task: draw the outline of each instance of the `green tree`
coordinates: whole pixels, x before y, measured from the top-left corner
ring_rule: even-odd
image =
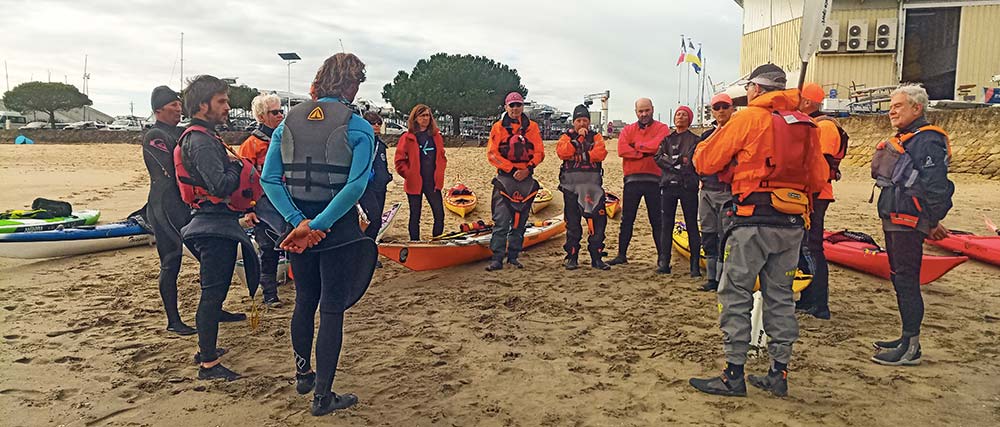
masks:
[[[251,111],[252,100],[261,93],[256,88],[252,88],[245,85],[230,85],[229,90],[229,103],[231,108],[237,109],[241,109],[248,112]]]
[[[523,95],[527,95],[527,89],[521,85],[521,80],[516,70],[486,57],[467,55],[451,55],[439,52],[428,59],[421,59],[410,73],[401,70],[392,82],[383,87],[382,97],[387,101],[399,112],[405,116],[417,104],[426,104],[438,113],[451,116],[453,123],[452,129],[455,135],[459,134],[460,118],[469,116],[482,117],[498,114],[502,110],[504,98],[508,93],[516,91]]]
[[[23,112],[32,111],[47,112],[49,116],[49,121],[53,129],[55,128],[55,112],[92,105],[92,101],[84,94],[79,91],[75,86],[56,82],[28,82],[21,84],[6,92],[3,98],[3,103],[9,108]]]

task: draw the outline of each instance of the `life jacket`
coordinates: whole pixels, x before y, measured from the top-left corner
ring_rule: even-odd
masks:
[[[603,173],[602,162],[585,161],[581,159],[572,159],[563,161],[560,172],[578,172]],[[565,134],[577,148],[577,153],[584,152],[589,153],[593,148],[595,144],[595,137],[596,133],[588,130],[581,140],[581,136],[574,130],[568,130]]]
[[[225,143],[221,137],[200,125],[191,125],[183,132],[173,153],[176,179],[182,200],[191,207],[197,209],[205,201],[215,204],[226,204],[231,211],[244,212],[252,208],[261,197],[263,192],[260,182],[260,177],[251,160],[241,157],[230,147]],[[227,197],[221,198],[211,195],[203,185],[193,178],[185,166],[183,161],[182,148],[183,140],[193,132],[199,132],[209,136],[216,140],[231,154],[242,163],[239,187]]]
[[[534,153],[534,144],[525,137],[525,135],[531,123],[530,119],[524,114],[522,114],[519,122],[520,126],[517,132],[513,131],[513,124],[511,118],[505,113],[501,122],[501,126],[507,131],[507,137],[500,141],[498,146],[498,150],[501,156],[514,163],[526,163],[532,160]]]
[[[840,180],[841,176],[840,165],[842,161],[846,156],[849,143],[849,136],[835,120],[825,115],[816,117],[816,121],[830,121],[835,124],[840,138],[840,144],[836,153],[832,154],[823,154],[830,167],[829,177],[828,181]]]
[[[888,140],[879,143],[873,156],[871,170],[872,176],[876,181],[875,185],[885,191],[892,191],[893,208],[888,209],[888,219],[894,224],[916,228],[919,222],[920,213],[924,210],[917,197],[908,191],[915,181],[918,173],[914,166],[913,159],[906,155],[905,143],[919,133],[925,131],[931,131],[939,133],[945,137],[947,153],[946,161],[950,161],[952,155],[949,135],[940,126],[926,125],[919,128],[914,132],[894,136]],[[874,202],[874,187],[869,202]],[[880,200],[880,211],[882,210]]]
[[[354,148],[348,140],[347,131],[353,111],[346,105],[340,102],[303,102],[290,109],[285,119],[280,148],[284,172],[284,183],[293,199],[314,202],[329,202],[348,183]]]
[[[817,126],[808,116],[800,112],[775,110],[772,114],[773,140],[769,147],[757,147],[759,156],[753,156],[750,161],[740,162],[733,167],[734,178],[739,179],[746,176],[757,181],[753,184],[758,189],[749,194],[738,197],[735,204],[735,215],[747,217],[757,214],[762,215],[789,215],[802,216],[804,221],[808,221],[811,201],[810,189],[806,186],[809,176],[809,159],[820,150],[818,142],[809,135]]]

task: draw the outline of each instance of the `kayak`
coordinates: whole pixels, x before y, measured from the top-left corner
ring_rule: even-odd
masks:
[[[100,210],[83,210],[73,212],[72,216],[47,219],[6,219],[0,220],[0,234],[11,233],[44,231],[49,230],[54,230],[60,228],[68,228],[93,225],[97,223],[100,217]]]
[[[606,212],[608,218],[614,218],[621,209],[621,199],[616,195],[607,191],[605,194],[606,200]]]
[[[134,246],[153,244],[154,239],[135,219],[115,223],[93,226],[82,226],[78,228],[69,228],[54,230],[0,234],[0,257],[26,259],[65,257],[126,248]]]
[[[483,260],[493,256],[489,246],[491,238],[491,229],[479,230],[451,238],[431,241],[380,243],[378,247],[379,253],[413,271],[422,271],[446,268]],[[566,225],[561,216],[529,225],[525,233],[523,247],[528,248],[548,240],[566,231]]]
[[[688,236],[685,223],[678,221],[675,225],[672,237],[672,247],[683,257],[690,259],[691,255],[689,244]],[[810,285],[812,279],[812,275],[804,273],[800,270],[796,270],[792,286],[794,292],[800,292]],[[707,264],[702,249],[700,264],[703,269]],[[758,291],[760,287],[759,279],[754,287],[754,291]]]
[[[396,202],[387,210],[383,213],[382,218],[382,225],[375,239],[376,243],[380,241],[385,233],[389,228],[396,217],[399,210],[401,206],[401,202]]]
[[[1000,236],[980,236],[965,232],[955,230],[951,230],[946,238],[937,241],[929,239],[925,240],[926,243],[958,253],[980,261],[1000,266]]]
[[[458,183],[447,190],[444,199],[444,206],[449,210],[459,215],[463,218],[469,213],[475,209],[478,201],[477,195],[473,191],[463,184]]]
[[[542,188],[540,188],[537,193],[531,207],[531,213],[534,214],[546,208],[550,204],[553,199],[553,196],[550,190]]]
[[[887,252],[875,242],[873,238],[863,233],[846,231],[832,233],[824,230],[824,253],[828,261],[834,263],[890,280],[890,268]],[[968,260],[967,256],[940,256],[924,255],[921,262],[920,283],[924,285],[933,282],[955,267]]]

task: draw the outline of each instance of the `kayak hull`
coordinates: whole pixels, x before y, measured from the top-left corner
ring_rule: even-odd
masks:
[[[100,217],[100,210],[83,210],[81,211],[74,211],[72,216],[47,219],[22,219],[0,220],[0,234],[54,230],[61,228],[70,228],[82,226],[87,226],[96,224]]]
[[[413,271],[425,271],[446,268],[478,261],[492,257],[492,253],[489,248],[491,233],[485,233],[465,239],[391,243],[380,243],[378,249],[381,255],[394,261]],[[543,222],[541,226],[530,227],[525,233],[524,240],[524,249],[548,240],[555,236],[565,232],[566,225],[560,216]]]
[[[552,202],[553,198],[551,191],[543,188],[538,191],[532,204],[531,209],[531,213],[534,214],[539,212],[546,208]]]
[[[621,199],[617,196],[610,192],[606,192],[606,213],[608,218],[615,218],[621,209]]]
[[[848,241],[833,243],[828,239],[833,233],[824,230],[824,253],[828,261],[843,266],[883,278],[891,280],[890,266],[887,253],[868,243],[855,241]],[[921,262],[920,284],[925,285],[938,279],[955,267],[968,260],[966,256],[940,256],[924,255]]]
[[[950,233],[947,237],[937,241],[929,239],[925,240],[926,243],[964,255],[976,260],[1000,266],[1000,236],[981,236],[969,234],[960,234]]]
[[[154,243],[154,238],[139,225],[133,222],[123,222],[86,228],[79,228],[8,234],[0,236],[0,257],[23,259],[38,259],[74,256],[150,244]]]
[[[682,256],[687,259],[690,259],[691,255],[690,247],[686,226],[683,222],[676,222],[672,237],[672,247]],[[792,287],[794,292],[800,292],[809,286],[812,279],[812,275],[806,274],[797,269]],[[702,249],[701,254],[700,264],[703,269],[706,265],[706,261],[704,256],[704,252]],[[754,291],[758,291],[760,287],[759,278],[754,287]]]

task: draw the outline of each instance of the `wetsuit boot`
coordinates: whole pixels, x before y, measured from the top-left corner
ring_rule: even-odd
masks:
[[[604,262],[601,257],[599,252],[591,255],[591,267],[595,269],[602,270],[610,270],[611,266]]]
[[[698,278],[702,277],[700,266],[700,256],[697,254],[692,254],[690,262],[690,277],[694,278]]]
[[[296,390],[298,394],[303,395],[308,393],[313,390],[315,384],[316,376],[315,372],[301,373],[296,372]]]
[[[734,365],[730,364],[724,372],[719,376],[707,378],[692,378],[688,381],[692,387],[702,392],[715,395],[744,397],[747,395],[746,390],[746,383],[743,374],[743,365]]]
[[[919,342],[919,336],[903,337],[899,346],[888,351],[880,352],[870,359],[877,364],[892,366],[915,366],[920,364],[922,355],[921,348]]]
[[[507,263],[519,269],[525,268],[518,260],[519,252],[509,251],[507,257]]]
[[[787,369],[777,370],[771,368],[766,375],[761,376],[751,375],[747,375],[747,381],[752,385],[762,390],[767,391],[778,397],[786,397],[788,393]]]
[[[658,255],[657,266],[656,272],[660,274],[671,274],[671,268],[667,256],[663,254]]]
[[[357,396],[353,394],[338,395],[332,392],[328,395],[314,395],[314,399],[312,403],[311,410],[312,415],[317,416],[325,415],[341,409],[345,409],[354,405],[358,402]]]
[[[564,260],[564,266],[566,270],[574,270],[579,267],[578,262],[578,254],[567,254]]]
[[[903,338],[901,337],[894,340],[876,341],[872,344],[876,351],[886,350],[892,350],[900,346],[903,342]]]
[[[622,253],[619,253],[616,257],[611,260],[607,262],[607,264],[612,265],[621,265],[628,264],[628,261],[626,255]]]
[[[281,302],[278,297],[278,282],[275,274],[261,274],[260,282],[263,292],[263,300],[265,305],[272,308],[277,308],[281,306]]]
[[[717,291],[719,282],[716,280],[717,276],[718,258],[714,257],[706,257],[706,272],[708,279],[706,283],[700,287],[700,290],[705,291]]]
[[[503,269],[503,254],[494,252],[490,264],[486,267],[486,271],[495,271]]]

